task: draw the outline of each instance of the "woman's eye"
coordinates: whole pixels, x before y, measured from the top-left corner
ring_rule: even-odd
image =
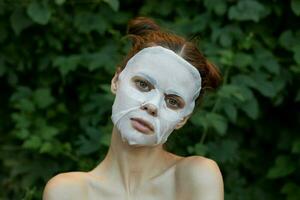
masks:
[[[171,97],[167,97],[166,101],[168,105],[172,108],[179,108],[180,106],[180,102],[175,98]]]
[[[135,82],[138,88],[144,91],[150,91],[150,87],[148,83],[146,81],[140,80],[136,80]]]

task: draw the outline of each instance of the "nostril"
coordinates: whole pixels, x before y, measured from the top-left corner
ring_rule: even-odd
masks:
[[[154,116],[157,116],[157,111],[155,107],[151,105],[142,105],[140,108],[143,110],[147,111],[148,113]]]

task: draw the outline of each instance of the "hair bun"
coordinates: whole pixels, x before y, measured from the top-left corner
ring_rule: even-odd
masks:
[[[160,29],[160,28],[153,19],[146,17],[136,17],[128,22],[127,30],[127,34],[142,36],[146,35],[147,34],[152,31],[159,31]]]

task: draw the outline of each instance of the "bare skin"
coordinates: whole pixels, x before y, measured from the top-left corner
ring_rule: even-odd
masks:
[[[146,146],[142,147],[128,145],[128,142],[123,142],[117,128],[115,126],[112,133],[111,144],[109,150],[104,160],[92,170],[88,172],[71,172],[59,174],[49,180],[44,190],[43,196],[43,200],[95,200],[99,200],[103,199],[108,200],[186,200],[224,200],[223,180],[221,173],[219,168],[215,161],[201,156],[181,157],[170,153],[164,150],[161,145],[153,147]],[[117,73],[112,80],[112,92],[115,93],[117,85]],[[177,129],[182,127],[186,122],[189,116],[177,125]],[[147,112],[153,112],[150,108]]]

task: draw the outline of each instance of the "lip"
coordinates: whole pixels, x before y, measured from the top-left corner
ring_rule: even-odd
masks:
[[[129,118],[132,120],[132,124],[136,130],[137,129],[139,131],[147,134],[152,133],[154,132],[154,128],[152,124],[147,121],[144,120],[140,118]]]

